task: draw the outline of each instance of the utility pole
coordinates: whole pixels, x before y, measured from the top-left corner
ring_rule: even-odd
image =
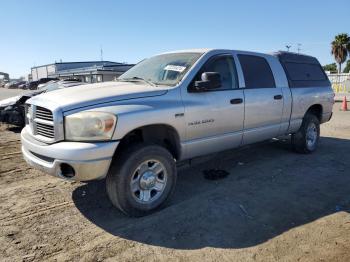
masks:
[[[298,45],[297,51],[298,49],[298,54],[300,54],[301,48],[301,43],[296,44]]]
[[[102,62],[103,60],[103,50],[101,45],[100,47],[100,58]]]
[[[288,52],[289,52],[291,47],[293,47],[291,45],[287,45],[284,47],[286,47]]]

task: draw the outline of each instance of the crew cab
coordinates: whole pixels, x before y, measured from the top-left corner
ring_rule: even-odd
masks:
[[[228,149],[234,148],[285,135],[292,135],[291,142],[296,152],[311,153],[315,151],[319,140],[321,124],[331,119],[334,96],[330,82],[316,58],[287,52],[269,54],[241,51],[214,49],[197,49],[164,53],[144,60],[119,77],[117,81],[93,84],[42,94],[27,101],[26,114],[26,126],[21,133],[22,149],[25,160],[31,165],[51,175],[70,180],[86,181],[106,178],[107,195],[114,205],[129,216],[140,216],[148,214],[164,206],[174,190],[177,176],[176,165],[185,160]]]

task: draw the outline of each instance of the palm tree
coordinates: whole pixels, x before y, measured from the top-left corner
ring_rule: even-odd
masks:
[[[350,38],[348,34],[344,33],[343,33],[335,36],[335,39],[332,41],[331,46],[331,54],[334,55],[335,60],[338,64],[339,65],[338,69],[339,71],[337,72],[341,73],[341,64],[345,62],[348,55],[348,53],[350,50]]]

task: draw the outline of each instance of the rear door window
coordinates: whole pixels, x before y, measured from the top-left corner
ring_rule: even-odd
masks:
[[[274,78],[270,67],[268,63],[265,58],[257,56],[251,55],[238,55],[239,60],[242,68],[245,81],[246,88],[272,88],[276,87]]]
[[[327,78],[326,77],[322,69],[319,65],[315,64],[298,63],[292,62],[288,62],[284,64],[291,80],[294,81],[315,81],[324,80]]]

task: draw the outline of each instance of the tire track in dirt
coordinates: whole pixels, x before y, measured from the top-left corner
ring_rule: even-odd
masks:
[[[13,168],[2,171],[0,171],[0,177],[1,177],[15,173],[20,172],[25,172],[33,169],[29,167],[27,168],[25,168],[21,169],[23,168],[17,169],[19,168]]]
[[[17,152],[6,153],[2,155],[2,158],[0,158],[0,161],[6,160],[14,158],[19,158],[17,157],[23,153],[20,151],[15,151]]]
[[[21,141],[20,139],[16,140],[11,140],[7,141],[6,138],[4,139],[0,139],[0,144],[1,148],[11,147],[9,146],[12,145],[12,144],[18,146],[19,148],[19,143],[17,143]],[[3,143],[4,142],[6,143]]]
[[[66,207],[71,205],[75,205],[73,201],[67,201],[65,202],[59,203],[57,204],[33,211],[30,211],[22,213],[17,214],[14,216],[9,216],[0,218],[0,222],[3,221],[6,223],[12,222],[17,220],[34,216],[43,214],[43,213],[54,210]],[[0,226],[5,226],[8,224],[0,224]]]

